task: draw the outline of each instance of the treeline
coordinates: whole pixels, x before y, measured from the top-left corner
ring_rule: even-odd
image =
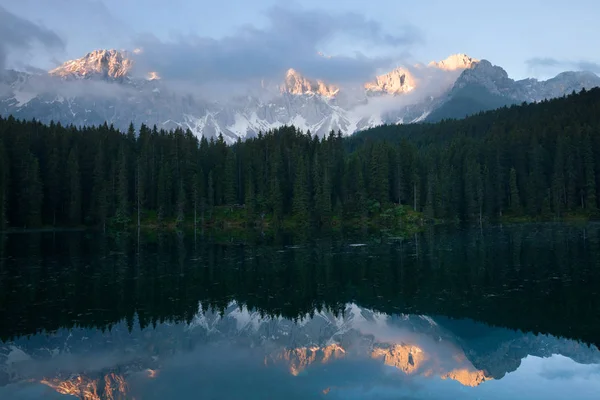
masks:
[[[600,181],[600,88],[559,99],[484,113],[464,120],[402,127],[384,126],[346,140],[333,132],[323,140],[292,127],[284,127],[229,146],[222,139],[198,139],[188,130],[165,131],[145,126],[122,133],[107,125],[85,128],[19,121],[11,117],[0,120],[0,220],[3,227],[71,226],[86,225],[105,226],[109,223],[126,226],[138,220],[175,221],[210,221],[217,206],[243,206],[245,220],[250,223],[269,217],[276,226],[289,217],[302,224],[329,225],[335,220],[366,219],[412,208],[430,219],[493,220],[503,217],[554,218],[574,214],[597,216]]]

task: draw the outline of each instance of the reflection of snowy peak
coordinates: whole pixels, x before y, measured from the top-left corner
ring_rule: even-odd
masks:
[[[214,88],[181,86],[161,79],[156,72],[134,69],[137,54],[114,50],[96,50],[79,59],[70,61],[44,75],[7,71],[0,73],[0,115],[11,115],[23,119],[36,119],[46,123],[52,121],[79,126],[109,123],[124,131],[132,121],[138,128],[142,123],[162,129],[184,128],[199,136],[215,137],[222,134],[228,143],[279,127],[294,125],[303,131],[322,136],[334,131],[348,135],[360,130],[383,124],[413,123],[435,118],[437,110],[451,105],[454,99],[470,98],[469,104],[477,111],[523,101],[533,101],[560,96],[575,90],[597,86],[600,79],[592,73],[568,72],[544,82],[533,80],[513,81],[503,69],[483,60],[479,61],[463,54],[454,55],[442,61],[421,65],[401,67],[375,77],[372,81],[355,87],[341,86],[305,77],[298,71],[290,68],[277,85],[255,84],[244,97],[217,92],[224,101],[214,101]],[[454,106],[441,113],[442,117],[461,117],[473,111]],[[474,93],[472,87],[483,88]]]
[[[293,377],[310,374],[312,370],[323,371],[324,366],[330,369],[347,362],[374,366],[379,375],[388,371],[395,376],[417,377],[421,379],[452,380],[466,386],[479,386],[492,379],[501,379],[506,373],[518,369],[521,359],[531,355],[545,357],[555,354],[563,354],[583,364],[600,364],[600,352],[595,347],[544,335],[525,334],[500,328],[492,328],[469,321],[458,321],[414,315],[386,315],[348,303],[340,314],[317,310],[296,321],[263,315],[232,302],[222,311],[200,310],[190,323],[161,323],[141,330],[121,322],[107,331],[78,328],[49,334],[40,334],[0,345],[0,395],[4,386],[19,382],[39,382],[59,393],[78,395],[87,392],[89,399],[104,399],[111,392],[117,398],[128,398],[136,383],[143,385],[178,366],[194,370],[193,362],[210,369],[210,363],[219,362],[229,367],[243,361],[243,370],[259,369]],[[462,336],[458,332],[466,329],[479,334]]]

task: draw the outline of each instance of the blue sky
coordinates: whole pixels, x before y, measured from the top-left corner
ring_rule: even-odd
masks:
[[[51,0],[1,0],[5,16],[19,18],[60,37],[62,44],[47,40],[40,45],[40,32],[34,33],[27,44],[0,43],[11,63],[47,68],[67,59],[79,57],[92,49],[144,47],[144,61],[167,74],[184,79],[217,79],[231,80],[276,75],[285,67],[294,67],[308,75],[325,78],[339,75],[340,80],[362,79],[395,65],[439,60],[455,53],[465,53],[475,58],[484,58],[506,69],[512,78],[538,77],[546,78],[564,70],[588,69],[600,73],[600,54],[597,49],[600,27],[596,20],[600,12],[600,2],[592,0],[559,1],[555,0],[506,0],[502,2],[467,0],[373,0],[369,1],[351,0],[338,1],[308,0],[294,2],[278,0]],[[334,57],[330,59],[315,56],[317,50]]]

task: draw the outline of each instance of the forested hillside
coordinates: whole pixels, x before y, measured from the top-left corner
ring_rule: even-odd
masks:
[[[248,224],[269,217],[276,225],[289,218],[304,224],[327,225],[337,220],[364,220],[377,215],[379,222],[406,214],[409,207],[422,212],[427,219],[456,220],[477,220],[519,217],[550,219],[570,215],[597,216],[600,180],[600,88],[558,99],[483,113],[463,120],[404,126],[385,126],[366,131],[346,140],[332,132],[327,138],[320,139],[291,127],[284,127],[228,147],[222,139],[207,141],[180,129],[168,132],[145,126],[122,133],[106,125],[94,128],[78,128],[19,121],[11,117],[0,119],[0,198],[2,227],[76,226],[85,225],[104,226],[110,223],[125,226],[140,220],[175,221],[211,220],[215,209],[227,205],[241,211]]]

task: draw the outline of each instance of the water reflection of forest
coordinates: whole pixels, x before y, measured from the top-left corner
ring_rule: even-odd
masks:
[[[215,241],[206,236],[169,234],[137,237],[133,235],[115,238],[81,232],[10,234],[2,242],[0,258],[0,320],[15,322],[1,325],[1,339],[64,327],[79,326],[105,328],[123,319],[132,324],[136,315],[142,327],[161,321],[191,321],[198,310],[198,302],[222,310],[233,300],[266,314],[295,318],[323,309],[340,310],[349,302],[391,314],[424,314],[473,319],[493,325],[572,338],[590,343],[598,343],[600,324],[598,320],[600,277],[600,224],[575,227],[552,224],[470,230],[427,232],[409,240],[372,236],[365,238],[324,237],[298,242],[289,237],[257,241]],[[367,246],[350,246],[359,242]]]

